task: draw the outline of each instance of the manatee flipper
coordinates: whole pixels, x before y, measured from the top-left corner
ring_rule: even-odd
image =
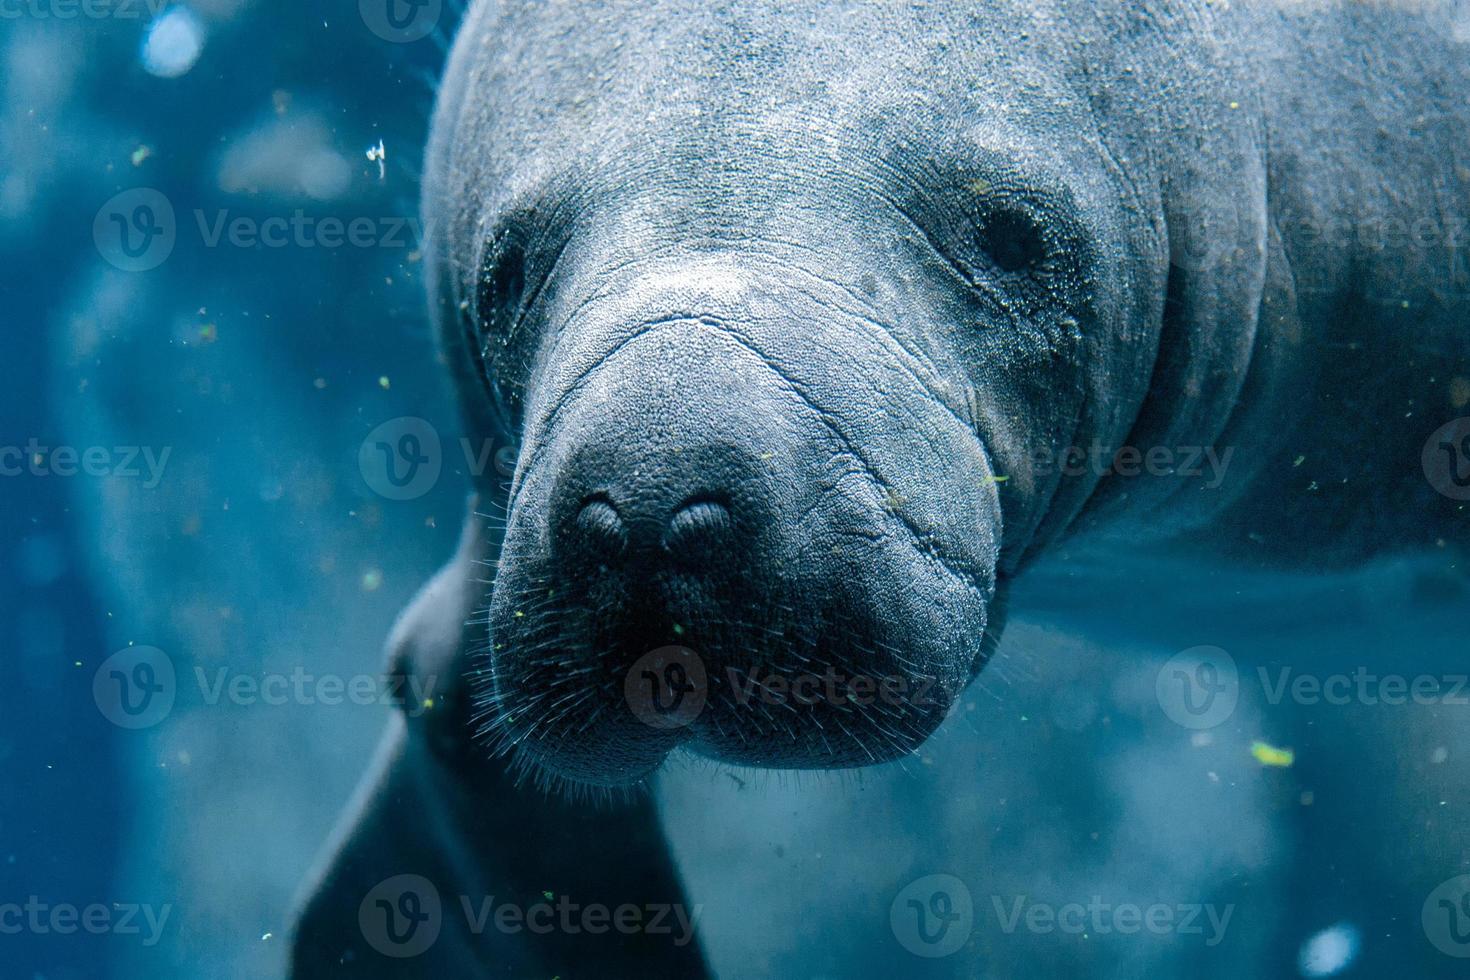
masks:
[[[575,804],[516,783],[504,761],[492,758],[471,739],[466,623],[479,599],[480,520],[470,515],[456,558],[423,589],[397,623],[390,644],[393,676],[402,678],[403,703],[393,717],[372,766],[334,837],[324,869],[315,877],[295,921],[291,976],[299,978],[336,977],[707,976],[693,927],[698,911],[686,902],[650,795],[616,808]]]

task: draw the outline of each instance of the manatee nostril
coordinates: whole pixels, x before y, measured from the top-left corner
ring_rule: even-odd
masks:
[[[732,517],[727,507],[718,501],[702,497],[687,503],[680,507],[673,516],[663,537],[663,547],[671,553],[692,552],[704,547],[719,544],[728,538],[732,529]]]
[[[619,555],[627,544],[627,531],[623,521],[610,503],[603,498],[592,498],[584,504],[577,516],[575,526],[578,533],[593,551],[612,556]]]

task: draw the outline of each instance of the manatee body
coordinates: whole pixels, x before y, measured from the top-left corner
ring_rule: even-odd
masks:
[[[905,756],[932,732],[999,636],[1007,584],[1061,542],[1140,559],[1183,556],[1262,567],[1347,565],[1392,551],[1464,546],[1470,434],[1450,424],[1470,399],[1470,270],[1463,252],[1470,213],[1470,19],[1449,4],[1205,2],[767,5],[763,3],[476,3],[466,17],[440,91],[423,193],[433,308],[471,432],[520,439],[514,481],[480,491],[506,518],[493,532],[472,516],[459,554],[406,615],[391,646],[400,669],[459,680],[434,712],[395,720],[380,760],[297,930],[300,974],[413,975],[438,964],[461,976],[520,967],[613,975],[703,970],[697,946],[656,935],[474,932],[449,895],[537,895],[550,867],[582,902],[685,902],[645,796],[610,816],[575,804],[575,796],[636,787],[677,746],[732,763],[801,768],[856,766]],[[441,937],[402,960],[365,946],[359,904],[381,880],[413,871],[445,897]],[[817,697],[781,701],[738,696],[743,682],[790,691],[803,675],[825,679]],[[634,692],[645,679],[654,705],[695,700],[698,710],[670,725],[643,716]],[[487,612],[477,563],[499,563]],[[858,699],[877,679],[889,696]]]

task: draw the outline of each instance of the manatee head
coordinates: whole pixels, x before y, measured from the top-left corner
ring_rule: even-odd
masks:
[[[937,727],[987,656],[1007,575],[1081,510],[1097,479],[1031,465],[1035,449],[1113,437],[1137,411],[1148,376],[1146,324],[1166,259],[1150,232],[1134,189],[1099,147],[1096,112],[1071,78],[1025,61],[1014,22],[983,51],[968,13],[847,4],[784,13],[759,4],[625,5],[476,4],[463,27],[441,90],[426,174],[428,262],[443,341],[472,429],[511,432],[521,446],[505,504],[478,694],[488,736],[544,777],[606,787],[638,782],[678,745],[735,764],[826,769],[882,762],[910,753]]]

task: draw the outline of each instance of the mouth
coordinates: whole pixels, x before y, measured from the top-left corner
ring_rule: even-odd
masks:
[[[936,617],[921,625],[913,608],[883,613],[872,594],[907,589],[939,598],[915,553],[902,556],[907,578],[885,581],[756,583],[750,575],[743,590],[727,592],[680,574],[655,573],[640,586],[628,581],[643,576],[601,567],[583,582],[539,576],[512,593],[497,588],[491,607],[491,648],[479,691],[485,736],[497,752],[512,754],[520,770],[543,784],[571,783],[607,789],[640,784],[679,746],[722,762],[773,768],[842,768],[883,763],[911,754],[942,722],[985,657],[985,603],[972,593],[941,598],[940,608],[964,601],[969,636]],[[923,642],[905,634],[915,627],[933,630]],[[871,554],[867,565],[887,562]]]
[[[881,764],[913,753],[941,723],[989,654],[995,579],[956,569],[954,560],[922,545],[878,489],[846,472],[810,482],[808,500],[781,500],[739,456],[742,448],[729,442],[680,452],[687,462],[685,485],[669,510],[580,475],[614,473],[597,454],[572,453],[559,471],[533,471],[514,500],[488,615],[489,643],[477,690],[482,739],[536,784],[577,794],[637,787],[680,747],[719,761],[768,768],[832,769]],[[744,475],[713,492],[706,481],[712,473]],[[655,481],[661,486],[680,482],[665,471]]]
[[[826,409],[743,334],[685,317],[609,346],[617,353],[574,375],[531,409],[555,422],[531,427],[523,449],[487,618],[489,638],[476,690],[482,739],[537,783],[574,792],[635,787],[680,747],[723,762],[774,768],[832,769],[877,764],[909,755],[938,727],[984,659],[1000,534],[997,489],[979,438],[921,391],[881,391]]]

